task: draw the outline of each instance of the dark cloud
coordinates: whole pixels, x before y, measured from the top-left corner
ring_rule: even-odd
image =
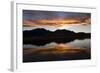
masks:
[[[54,11],[41,11],[37,10],[39,11],[33,10],[23,10],[23,19],[26,19],[24,20],[28,19],[33,20],[46,19],[60,19],[73,18],[83,19],[84,18],[90,18],[91,14],[90,13],[86,13],[72,12],[68,12]]]

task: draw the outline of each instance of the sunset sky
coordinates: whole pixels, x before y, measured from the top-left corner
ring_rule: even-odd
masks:
[[[91,14],[89,13],[83,13],[71,12],[67,12],[53,11],[43,11],[29,10],[23,10],[23,22],[24,30],[30,30],[38,28],[44,28],[51,31],[54,31],[58,29],[63,29],[70,30],[76,32],[90,32],[91,30]]]

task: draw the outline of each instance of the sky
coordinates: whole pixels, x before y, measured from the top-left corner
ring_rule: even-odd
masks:
[[[69,12],[53,11],[41,11],[37,10],[39,11],[33,10],[23,10],[23,28],[24,26],[23,30],[30,30],[38,28],[43,28],[48,30],[53,31],[60,29],[64,29],[69,30],[76,32],[87,32],[85,33],[91,32],[91,14],[89,13],[85,13],[73,12]]]

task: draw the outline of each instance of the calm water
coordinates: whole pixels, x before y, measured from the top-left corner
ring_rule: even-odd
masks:
[[[70,42],[64,43],[66,42],[59,43],[53,42],[47,43],[44,45],[40,45],[28,44],[24,44],[23,47],[23,62],[32,62],[47,61],[53,61],[68,60],[77,60],[86,59],[90,59],[91,57],[91,52],[90,54],[91,46],[91,40],[89,39],[84,39],[80,40],[76,39],[76,40]]]

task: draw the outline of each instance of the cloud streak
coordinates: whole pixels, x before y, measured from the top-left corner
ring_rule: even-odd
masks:
[[[92,19],[88,18],[83,20],[75,19],[60,19],[48,20],[42,19],[44,20],[25,20],[23,21],[23,25],[27,27],[41,26],[50,26],[57,27],[69,25],[79,25],[77,24],[83,25],[87,25],[91,24],[91,20]]]

